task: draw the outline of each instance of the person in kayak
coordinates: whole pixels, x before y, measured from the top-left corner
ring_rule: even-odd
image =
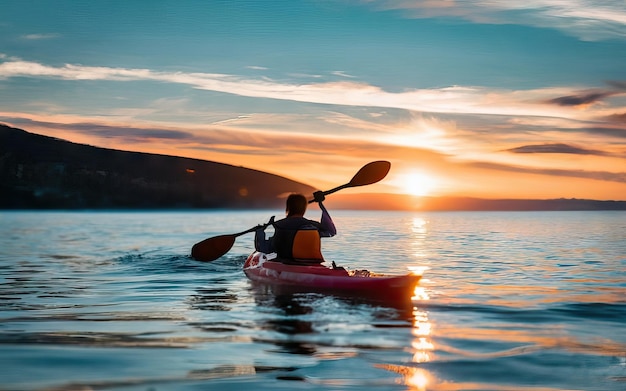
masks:
[[[334,224],[327,210],[323,204],[325,197],[322,191],[314,192],[314,201],[318,203],[322,213],[320,222],[308,219],[304,217],[307,208],[308,202],[304,195],[295,193],[288,196],[286,203],[286,218],[274,222],[273,216],[267,224],[259,226],[255,233],[255,250],[267,253],[277,252],[277,259],[284,263],[307,265],[321,264],[324,260],[321,251],[321,237],[330,237],[335,236],[337,232]],[[266,239],[264,230],[268,225],[273,225],[275,232],[271,238]]]

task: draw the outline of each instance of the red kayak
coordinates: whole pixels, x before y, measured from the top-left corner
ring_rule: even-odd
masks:
[[[386,300],[409,300],[414,295],[414,291],[421,276],[414,274],[396,276],[380,275],[375,275],[363,270],[349,272],[342,268],[331,268],[321,265],[306,266],[286,264],[272,259],[273,254],[267,254],[256,252],[248,257],[243,268],[244,272],[249,279],[253,281],[277,287],[288,288],[299,291],[335,293],[355,297],[365,297]]]

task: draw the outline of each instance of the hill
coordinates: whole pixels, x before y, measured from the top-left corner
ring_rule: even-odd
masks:
[[[311,193],[316,190],[310,186],[275,175],[251,169],[203,160],[162,155],[115,150],[74,143],[59,139],[35,134],[19,129],[0,124],[0,208],[7,209],[34,208],[50,209],[147,208],[267,208],[284,207],[283,194],[293,192]]]

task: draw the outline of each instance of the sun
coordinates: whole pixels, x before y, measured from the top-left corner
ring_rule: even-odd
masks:
[[[404,192],[404,193],[415,196],[427,196],[431,194],[437,187],[437,183],[436,179],[429,175],[422,172],[409,172],[411,173],[404,174],[401,179],[400,185]]]

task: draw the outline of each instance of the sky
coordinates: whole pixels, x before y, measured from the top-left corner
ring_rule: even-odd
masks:
[[[431,1],[351,0],[277,0],[268,1],[154,0],[150,1],[0,0],[0,122],[32,132],[102,147],[189,157],[226,163],[274,173],[326,190],[348,182],[360,167],[371,161],[388,160],[393,164],[389,175],[380,183],[351,191],[412,194],[418,196],[467,196],[487,198],[579,198],[626,201],[626,3],[622,0]]]

